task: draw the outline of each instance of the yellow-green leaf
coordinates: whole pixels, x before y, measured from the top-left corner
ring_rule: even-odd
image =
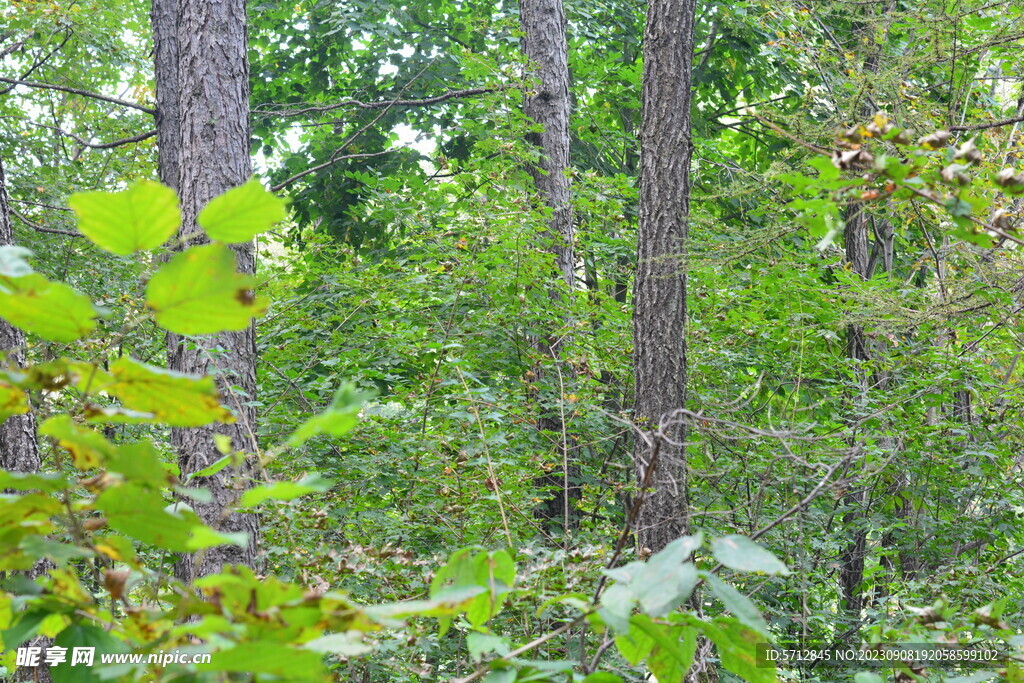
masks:
[[[249,325],[252,319],[266,311],[267,303],[254,295],[255,277],[237,273],[235,269],[235,257],[230,248],[222,244],[212,244],[191,248],[177,255],[160,269],[150,280],[146,292],[147,305],[153,310],[157,323],[171,332],[187,335],[200,335],[243,329]]]
[[[181,222],[181,215],[176,194],[173,189],[153,181],[141,181],[122,192],[91,192],[72,195],[67,202],[78,216],[78,230],[97,246],[118,255],[128,255],[134,252],[159,247],[175,234]]]
[[[158,422],[179,427],[193,427],[218,422],[226,423],[233,422],[234,418],[230,411],[220,404],[218,391],[212,377],[195,377],[142,363],[124,355],[109,365],[112,382],[98,388],[119,399],[128,410],[152,414]]]
[[[20,277],[0,277],[0,316],[16,327],[49,340],[66,343],[80,338],[90,333],[96,327],[95,319],[98,313],[89,298],[63,283],[49,281],[39,273],[31,273]]]
[[[58,446],[68,451],[71,455],[74,466],[80,470],[84,470],[99,466],[107,461],[115,453],[115,447],[101,434],[87,427],[74,423],[69,415],[57,415],[43,422],[39,428],[39,434],[49,436],[56,440]]]
[[[230,190],[210,201],[198,216],[198,221],[210,238],[229,243],[249,242],[255,235],[267,231],[276,223],[284,219],[285,215],[284,202],[267,191],[258,180],[252,179],[245,184]]]
[[[28,398],[24,391],[7,383],[0,381],[0,423],[4,422],[9,416],[27,413],[29,408]]]

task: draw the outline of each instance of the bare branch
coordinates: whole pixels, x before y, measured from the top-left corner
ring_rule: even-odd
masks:
[[[395,104],[402,100],[396,99],[387,104],[385,108],[369,122],[364,125],[341,144],[328,161],[294,175],[271,188],[271,192],[276,192],[297,180],[309,174],[330,166],[345,159],[354,158],[380,156],[395,150],[386,150],[381,152],[349,155],[341,155],[342,151],[346,148],[367,130],[377,123]],[[433,63],[433,59],[407,82],[398,95],[404,93]]]
[[[82,146],[93,149],[109,149],[141,141],[157,135],[157,131],[153,129],[137,135],[112,141],[107,143],[93,143],[75,134],[64,130],[56,126],[32,122],[28,122],[33,126],[49,129],[59,133],[74,140]]]
[[[396,150],[385,150],[381,152],[371,153],[364,153],[334,156],[328,161],[295,174],[287,179],[270,188],[270,192],[277,192],[301,178],[328,167],[336,163],[347,159],[373,157],[381,156],[392,152]]]
[[[1017,123],[1024,122],[1024,115],[986,123],[968,125],[954,126],[949,127],[949,131],[972,131],[985,130],[989,129]]]
[[[72,237],[84,237],[80,233],[52,228],[47,228],[35,221],[28,218],[12,207],[10,207],[10,212],[27,226],[35,231],[45,233],[62,235]]]
[[[8,83],[14,85],[22,85],[28,87],[53,90],[70,93],[103,101],[135,109],[152,115],[156,115],[156,110],[142,105],[117,98],[104,95],[80,89],[32,81],[25,81],[0,77],[0,82]]]
[[[71,212],[72,209],[55,205],[25,200],[10,198],[10,201],[21,204],[25,204],[42,208],[59,211]]]
[[[263,114],[284,117],[298,116],[309,113],[323,113],[346,107],[354,107],[362,109],[372,109],[389,108],[397,106],[427,106],[452,99],[496,92],[500,88],[472,88],[455,91],[450,91],[441,95],[420,99],[399,99],[377,102],[365,102],[354,99],[349,99],[329,105],[309,107],[301,109],[287,110],[256,110]]]
[[[0,50],[0,59],[1,59],[14,52],[15,52],[24,46],[24,41],[18,41]]]

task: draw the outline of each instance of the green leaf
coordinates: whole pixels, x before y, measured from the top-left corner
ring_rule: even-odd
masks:
[[[275,224],[284,219],[286,214],[284,202],[266,190],[259,181],[254,178],[243,185],[232,189],[210,201],[198,216],[198,221],[210,238],[229,243],[241,243],[250,241],[254,236],[268,230]]]
[[[106,466],[108,470],[122,474],[129,481],[141,483],[155,487],[159,487],[169,484],[173,479],[166,470],[158,452],[151,442],[145,441],[120,445],[108,459]]]
[[[218,391],[212,376],[196,377],[145,364],[125,355],[110,364],[109,373],[111,380],[107,383],[100,382],[97,388],[117,398],[129,409],[153,414],[157,420],[168,425],[182,427],[201,426],[215,422],[230,423],[235,421],[231,412],[220,404]]]
[[[696,624],[714,643],[721,663],[724,668],[740,677],[744,681],[752,683],[776,683],[777,675],[775,667],[759,667],[756,655],[757,644],[766,642],[764,636],[746,627],[734,618],[715,618],[713,623],[703,622]]]
[[[128,652],[123,643],[101,628],[86,624],[73,623],[58,634],[54,641],[54,646],[67,648],[67,661],[51,668],[53,680],[60,683],[84,683],[105,680],[99,675],[103,668],[99,665],[99,654]],[[75,648],[94,648],[94,666],[84,666],[80,663],[73,666],[71,660]]]
[[[599,613],[606,623],[615,631],[619,633],[629,632],[629,619],[637,599],[628,588],[620,583],[616,583],[605,590],[601,598],[601,606]]]
[[[583,679],[583,683],[623,683],[623,679],[617,675],[605,672],[595,672]]]
[[[823,181],[831,181],[839,178],[840,172],[830,157],[824,156],[816,156],[808,161],[808,165],[819,171],[819,179]]]
[[[20,619],[9,628],[0,632],[0,639],[5,650],[12,650],[31,638],[37,633],[41,623],[50,613],[44,610],[38,610],[24,613]]]
[[[175,191],[159,183],[151,181],[139,181],[123,192],[91,192],[72,195],[67,202],[78,216],[78,230],[97,246],[118,255],[128,255],[136,251],[158,248],[174,235],[182,220]]]
[[[318,680],[323,674],[322,655],[310,650],[292,647],[277,641],[266,640],[242,643],[231,649],[214,652],[209,663],[193,665],[199,671],[225,671],[283,676],[289,680]]]
[[[54,492],[67,488],[69,483],[64,475],[56,473],[18,473],[0,469],[0,490],[8,489],[22,491],[38,490],[44,492]]]
[[[263,485],[246,491],[241,498],[240,504],[245,507],[255,506],[267,500],[273,500],[288,501],[303,495],[316,492],[327,492],[334,483],[316,474],[304,475],[298,482],[284,481]]]
[[[688,625],[671,625],[657,624],[652,621],[645,621],[642,615],[634,617],[636,625],[651,637],[656,644],[646,662],[659,681],[683,681],[691,665],[696,651],[696,630]]]
[[[193,247],[176,255],[151,278],[146,289],[147,304],[153,311],[157,323],[169,331],[185,335],[200,335],[239,330],[248,327],[253,317],[260,315],[267,309],[267,303],[253,294],[256,282],[254,277],[237,273],[235,269],[235,254],[223,243]]]
[[[734,588],[724,582],[716,576],[707,572],[699,572],[714,595],[719,598],[727,610],[733,614],[740,622],[752,629],[766,636],[768,635],[768,627],[759,611],[752,601]]]
[[[655,641],[641,628],[633,624],[631,619],[628,631],[616,636],[614,640],[616,647],[625,660],[635,667],[648,656],[654,647]]]
[[[96,498],[95,507],[104,512],[111,528],[137,540],[174,552],[193,552],[203,548],[229,544],[241,545],[246,542],[244,535],[232,535],[219,533],[205,526],[195,513],[184,503],[176,503],[166,506],[160,493],[133,483],[107,488]]]
[[[858,672],[854,677],[855,683],[884,683],[885,679],[875,673],[869,672]]]
[[[730,535],[712,540],[711,545],[712,552],[716,560],[727,567],[736,571],[786,576],[790,574],[788,568],[769,551],[742,535]]]
[[[466,619],[472,626],[479,626],[485,623],[500,611],[515,578],[515,566],[510,556],[504,551],[478,553],[472,559],[474,584],[486,588],[487,592],[474,599],[467,608]]]
[[[37,272],[17,277],[0,277],[0,315],[14,326],[52,341],[68,343],[91,333],[96,325],[95,319],[99,313],[89,298],[63,283],[49,281]]]
[[[692,563],[684,562],[703,544],[703,535],[699,533],[693,536],[685,536],[671,542],[663,549],[651,557],[630,582],[629,588],[639,600],[641,610],[653,617],[663,616],[687,599],[696,584],[696,570]]]
[[[517,671],[512,669],[504,669],[498,670],[490,671],[485,679],[483,679],[483,683],[515,683],[518,678]]]

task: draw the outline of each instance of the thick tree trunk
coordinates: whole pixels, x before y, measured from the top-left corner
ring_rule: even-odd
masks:
[[[0,468],[17,472],[36,472],[40,467],[41,462],[37,444],[36,423],[34,415],[31,411],[23,415],[15,415],[0,423]],[[21,331],[0,318],[0,354],[4,354],[8,365],[23,366],[25,359],[24,351],[25,337]],[[12,245],[14,241],[3,165],[0,159],[0,246]]]
[[[249,127],[249,96],[245,0],[155,0],[153,10],[157,88],[161,178],[179,192],[184,220],[179,235],[184,238],[200,231],[195,217],[210,199],[248,180],[251,174]],[[171,441],[178,454],[182,475],[192,474],[220,458],[212,437],[217,433],[228,435],[235,450],[256,454],[255,368],[256,356],[254,329],[252,325],[244,331],[191,339],[168,334],[168,358],[171,369],[192,374],[214,373],[227,404],[236,413],[237,423],[214,428],[172,429]],[[246,532],[251,542],[245,547],[227,546],[179,558],[175,574],[185,582],[220,570],[226,564],[243,564],[255,568],[258,519],[252,514],[226,513],[249,484],[253,470],[250,457],[242,468],[229,468],[216,475],[197,479],[196,484],[212,491],[212,503],[191,503],[203,521],[224,532]],[[240,272],[255,272],[254,249],[248,244],[235,247]]]
[[[844,234],[846,258],[852,272],[869,280],[877,269],[887,272],[891,271],[893,259],[893,227],[887,220],[877,223],[864,213],[863,205],[854,204],[847,212]],[[865,489],[856,488],[844,497],[843,503],[847,510],[843,518],[843,524],[849,536],[849,543],[841,554],[839,575],[842,599],[849,617],[856,622],[865,606],[863,584],[867,546],[867,532],[859,522],[866,513],[868,493]],[[860,324],[850,324],[847,329],[847,357],[858,363],[882,357],[887,353],[885,342],[869,340]],[[856,403],[867,404],[869,392],[886,390],[889,382],[888,373],[879,370],[869,375],[859,370]],[[897,497],[906,483],[898,472],[886,495]],[[881,435],[877,437],[878,447],[889,451],[897,446],[892,436]],[[885,537],[883,543],[891,543],[891,538]],[[860,441],[852,443],[855,448],[860,446]]]
[[[574,253],[574,231],[570,198],[570,181],[568,175],[570,156],[570,138],[569,131],[570,109],[566,24],[562,0],[520,0],[520,20],[524,35],[522,42],[524,52],[531,65],[528,75],[536,79],[535,89],[525,97],[524,113],[543,128],[540,132],[530,134],[529,140],[539,147],[541,155],[538,163],[528,168],[534,183],[545,203],[552,213],[550,228],[551,250],[562,278],[571,289],[575,282]]]
[[[686,242],[688,235],[691,147],[691,67],[694,42],[695,0],[649,0],[644,41],[638,251],[637,271],[634,287],[634,356],[635,386],[634,419],[644,429],[656,430],[666,417],[686,404]],[[655,552],[688,531],[687,469],[683,425],[678,420],[664,430],[667,440],[661,443],[656,462],[652,462],[652,451],[639,439],[633,449],[638,481],[643,485],[648,467],[655,468],[638,520],[639,543]]]
[[[37,472],[41,466],[41,459],[38,447],[35,415],[30,411],[23,415],[15,415],[0,423],[0,469],[16,472]],[[25,362],[25,337],[21,331],[0,318],[0,352],[9,366],[23,366]],[[4,167],[0,159],[0,247],[14,244]],[[13,681],[31,681],[50,682],[52,678],[46,665],[42,664],[37,667],[19,667],[13,674]],[[31,579],[40,576],[53,566],[48,559],[39,560],[27,574]],[[39,636],[26,643],[25,647],[46,647],[52,643],[49,639]]]
[[[560,277],[571,291],[575,284],[574,234],[568,172],[570,160],[569,145],[570,96],[565,15],[562,0],[520,0],[520,20],[524,35],[522,43],[524,52],[530,63],[529,75],[536,80],[524,101],[524,113],[542,127],[541,131],[530,134],[528,139],[539,148],[540,159],[529,167],[530,174],[545,206],[551,211],[551,217],[546,235],[547,247],[553,254]],[[572,482],[576,472],[576,448],[557,407],[545,406],[537,424],[539,432],[553,434],[563,458],[556,470],[538,481],[538,485],[554,488],[557,492],[542,505],[540,515],[549,521],[560,520],[567,526],[571,523],[571,501],[578,499],[579,489]],[[542,356],[558,363],[566,340],[561,335],[553,333],[535,341]],[[563,366],[560,377],[538,371],[538,377],[554,388],[559,404],[562,385],[572,377],[570,366]],[[562,295],[554,288],[548,293],[555,302],[562,302]]]

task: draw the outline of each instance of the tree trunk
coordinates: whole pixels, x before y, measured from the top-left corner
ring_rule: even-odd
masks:
[[[695,0],[649,0],[644,41],[644,71],[642,93],[641,155],[637,270],[634,287],[634,357],[635,387],[634,420],[644,429],[656,430],[672,412],[686,405],[686,246],[689,211],[691,144],[691,67],[694,42]],[[657,462],[652,462],[653,451],[638,439],[633,450],[638,481],[643,485],[649,467],[654,467],[636,527],[640,544],[655,552],[688,531],[687,467],[684,445],[685,427],[677,420],[665,428],[665,439],[657,451]]]
[[[25,414],[12,416],[0,423],[0,469],[16,472],[37,472],[41,467],[41,459],[38,447],[35,414],[31,410]],[[23,367],[25,363],[25,337],[21,331],[0,318],[0,355],[5,356],[6,365]],[[0,247],[14,244],[4,167],[0,159]],[[15,670],[12,680],[50,682],[52,678],[46,665],[41,663],[38,667],[21,667]],[[41,559],[25,574],[30,578],[35,578],[47,572],[54,565],[47,559]],[[52,643],[48,638],[38,636],[23,645],[27,647],[47,647]]]
[[[16,472],[34,472],[40,469],[41,461],[37,445],[36,422],[34,414],[30,411],[23,415],[15,415],[0,423],[0,468]],[[25,361],[25,337],[21,331],[0,318],[0,354],[6,355],[6,363],[10,366],[23,366]],[[5,176],[2,161],[0,159],[0,247],[14,244]]]
[[[246,21],[244,0],[155,0],[152,14],[158,103],[161,110],[158,120],[161,178],[179,192],[183,217],[180,236],[184,238],[200,231],[195,217],[210,199],[248,180],[251,175]],[[168,334],[168,361],[171,369],[192,374],[214,373],[226,403],[236,414],[236,424],[190,429],[171,429],[171,442],[179,455],[179,464],[183,477],[200,470],[221,457],[213,441],[214,433],[229,435],[234,450],[256,454],[256,412],[253,404],[256,390],[254,326],[245,330],[192,339]],[[250,538],[247,547],[223,546],[195,555],[181,555],[174,572],[184,582],[221,570],[227,564],[242,564],[255,568],[258,519],[255,515],[226,512],[250,484],[253,470],[251,455],[240,468],[228,468],[213,476],[196,479],[196,484],[211,491],[214,499],[209,503],[191,502],[198,515],[208,524],[224,532],[246,532]],[[234,246],[240,272],[253,273],[256,268],[252,243]]]
[[[562,0],[520,0],[520,20],[524,35],[522,42],[523,50],[530,63],[528,75],[536,80],[524,101],[524,113],[543,129],[539,132],[529,134],[528,140],[539,148],[540,158],[528,170],[545,206],[551,211],[551,217],[545,237],[561,278],[571,293],[575,283],[574,230],[570,198],[569,161],[569,132],[570,106],[566,24]],[[579,488],[571,483],[576,471],[576,450],[557,405],[561,404],[564,383],[573,376],[568,365],[562,367],[560,377],[537,371],[538,380],[546,379],[557,398],[554,406],[544,406],[536,427],[541,433],[554,435],[563,459],[552,473],[540,478],[539,486],[556,488],[557,493],[543,504],[539,512],[546,521],[561,520],[567,528],[571,522],[570,503],[579,498]],[[553,333],[535,341],[542,356],[556,363],[560,360],[565,342],[563,335]],[[562,302],[563,296],[553,287],[548,293],[554,302]]]

